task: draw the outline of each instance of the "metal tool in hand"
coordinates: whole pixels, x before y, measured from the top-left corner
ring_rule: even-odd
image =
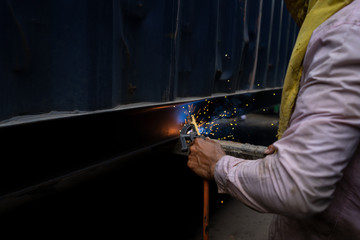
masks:
[[[187,140],[191,141],[192,143],[195,139],[196,138],[200,137],[204,139],[205,139],[205,137],[198,134],[197,130],[196,129],[196,125],[195,125],[192,123],[188,124],[185,124],[183,128],[181,129],[180,134],[181,147],[181,151],[186,152],[188,151],[188,147]]]

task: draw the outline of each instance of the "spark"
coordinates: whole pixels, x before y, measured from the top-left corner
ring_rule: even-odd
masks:
[[[200,132],[203,136],[221,140],[236,140],[238,135],[237,129],[240,124],[237,123],[246,120],[245,112],[252,109],[248,103],[240,101],[233,101],[232,97],[224,96],[223,98],[213,99],[206,99],[182,105],[179,109],[182,120],[182,122],[186,124],[186,119],[193,114],[198,125]],[[254,100],[252,97],[248,100]]]

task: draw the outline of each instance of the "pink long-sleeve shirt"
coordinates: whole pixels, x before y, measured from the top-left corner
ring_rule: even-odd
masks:
[[[215,179],[220,193],[228,193],[259,212],[280,214],[272,224],[270,231],[270,239],[360,239],[360,149],[359,145],[360,135],[360,0],[356,0],[336,13],[315,30],[309,42],[303,64],[303,73],[295,108],[288,128],[281,139],[274,143],[277,152],[259,160],[247,160],[225,156],[216,164]]]

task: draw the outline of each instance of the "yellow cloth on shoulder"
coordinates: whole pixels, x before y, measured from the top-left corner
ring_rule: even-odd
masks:
[[[314,30],[336,12],[352,2],[352,0],[285,0],[289,11],[297,24],[301,27],[289,61],[283,87],[281,104],[280,109],[280,114],[279,127],[277,136],[279,140],[287,128],[293,111],[299,89],[299,86],[303,68],[302,64],[304,58],[308,43]]]

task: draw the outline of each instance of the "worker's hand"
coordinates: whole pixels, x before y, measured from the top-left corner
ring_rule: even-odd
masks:
[[[189,168],[195,172],[195,173],[203,178],[210,180],[214,178],[215,167],[217,162],[225,155],[226,155],[222,148],[220,144],[214,141],[209,138],[204,139],[200,138],[196,138],[190,148],[190,153],[188,158],[188,162],[187,164]]]
[[[272,144],[268,146],[267,149],[265,149],[264,153],[267,155],[273,154],[276,150],[274,145]]]

